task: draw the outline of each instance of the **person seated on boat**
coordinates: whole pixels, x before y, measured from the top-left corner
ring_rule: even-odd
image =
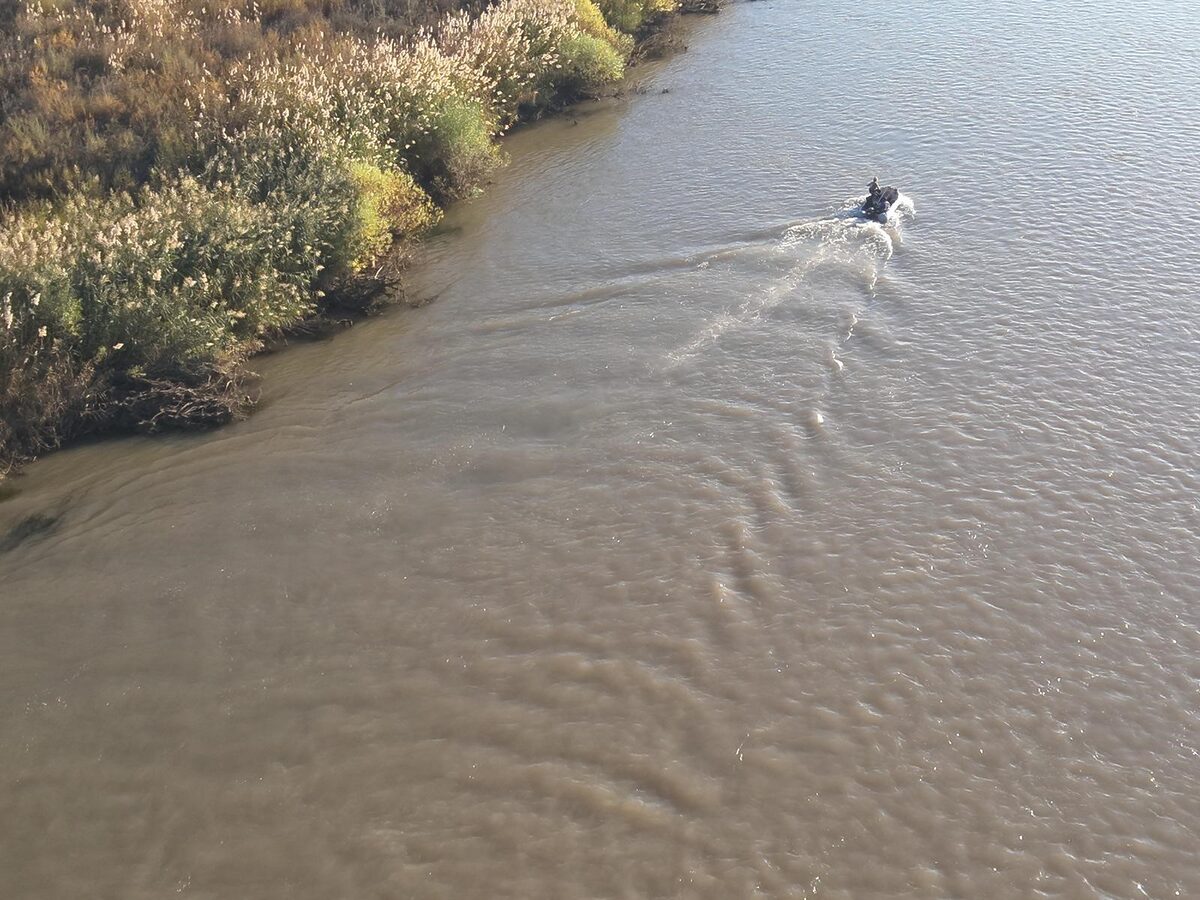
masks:
[[[893,187],[879,188],[877,178],[873,178],[868,187],[868,196],[863,204],[863,213],[870,216],[885,215],[898,199],[899,193],[897,189]]]
[[[868,194],[862,205],[864,214],[869,215],[878,215],[882,192],[879,186],[877,178],[873,177],[868,187]]]

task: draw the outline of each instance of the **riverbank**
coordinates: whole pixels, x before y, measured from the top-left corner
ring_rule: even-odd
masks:
[[[320,319],[361,313],[397,284],[408,249],[437,223],[446,204],[477,192],[502,160],[498,139],[514,125],[599,93],[622,78],[635,49],[681,8],[675,0],[505,0],[480,12],[470,3],[430,3],[401,17],[358,2],[194,5],[178,0],[150,4],[26,6],[7,23],[0,76],[12,101],[0,126],[4,231],[0,238],[0,473],[83,435],[210,426],[232,420],[253,405],[244,361],[270,340]]]

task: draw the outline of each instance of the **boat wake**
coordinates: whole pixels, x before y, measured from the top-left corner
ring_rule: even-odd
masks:
[[[768,241],[712,251],[696,261],[697,268],[706,268],[716,261],[782,261],[785,269],[760,289],[730,308],[716,314],[690,342],[667,355],[668,367],[674,367],[700,354],[718,342],[724,334],[747,327],[781,304],[800,293],[817,273],[829,270],[849,276],[869,292],[873,292],[883,266],[902,243],[903,224],[915,218],[915,205],[911,199],[902,193],[883,222],[865,219],[859,198],[848,199],[829,216],[787,226],[782,234]]]
[[[842,244],[852,247],[860,247],[884,261],[891,258],[896,247],[902,244],[902,226],[915,217],[915,204],[911,198],[901,193],[882,221],[865,218],[862,211],[862,201],[856,197],[845,200],[840,208],[830,216],[819,220],[794,225],[786,231],[782,241],[798,243],[815,240],[825,244]]]

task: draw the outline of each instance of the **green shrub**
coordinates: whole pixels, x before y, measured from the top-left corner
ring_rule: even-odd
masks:
[[[428,110],[428,128],[414,137],[410,148],[401,155],[420,183],[426,186],[434,196],[444,201],[466,196],[483,183],[501,162],[501,151],[494,139],[496,126],[479,103],[463,98],[451,96],[439,101],[434,109]]]
[[[594,37],[600,38],[608,43],[625,59],[633,49],[633,41],[630,36],[619,31],[607,22],[604,15],[594,0],[575,0],[575,18],[580,30]]]
[[[628,34],[636,33],[651,17],[668,13],[676,9],[678,5],[677,0],[596,0],[597,5],[607,21],[611,26]]]
[[[561,69],[557,73],[557,91],[568,100],[594,94],[598,89],[623,77],[625,62],[623,56],[609,43],[601,38],[581,32],[575,32],[564,39],[559,49]]]
[[[359,161],[350,168],[358,196],[355,212],[355,227],[347,247],[337,254],[348,261],[350,271],[359,271],[375,262],[385,253],[396,238],[417,236],[440,220],[441,212],[410,175],[400,170],[385,170]]]

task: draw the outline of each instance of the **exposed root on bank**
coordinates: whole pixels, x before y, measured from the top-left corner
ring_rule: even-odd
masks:
[[[92,422],[98,430],[143,433],[205,429],[230,422],[244,415],[257,399],[257,390],[250,390],[257,376],[236,365],[207,367],[193,372],[173,373],[165,377],[132,377],[124,374],[112,384],[109,401],[96,411]]]
[[[48,367],[36,387],[11,380],[0,399],[0,477],[46,452],[91,435],[201,430],[225,424],[244,416],[257,400],[256,375],[244,369],[240,356],[222,362],[143,375],[98,372],[91,368],[72,373],[62,360]]]

